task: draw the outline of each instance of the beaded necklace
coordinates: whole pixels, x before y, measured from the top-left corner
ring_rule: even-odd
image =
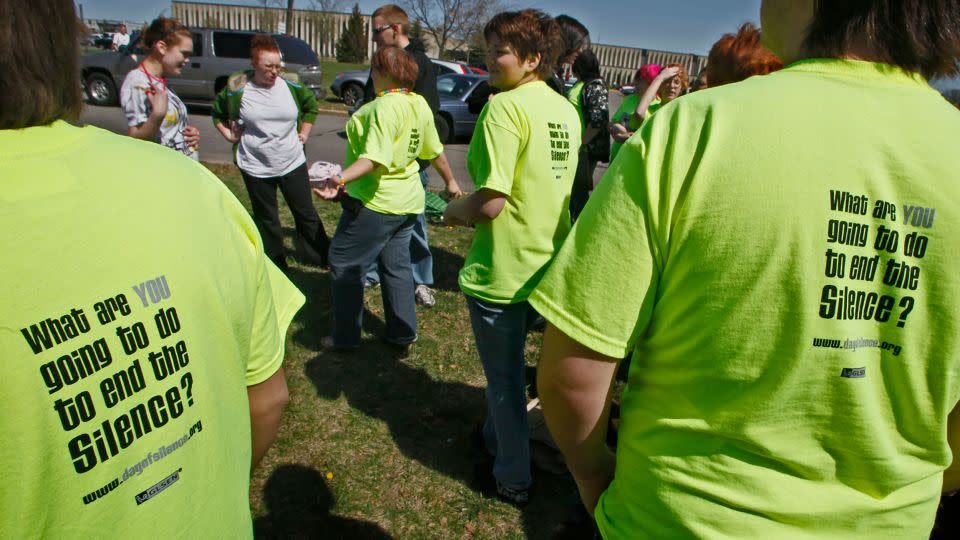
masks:
[[[411,91],[407,88],[393,88],[391,89],[387,89],[382,91],[377,94],[377,97],[382,97],[388,94],[399,93],[407,94]]]

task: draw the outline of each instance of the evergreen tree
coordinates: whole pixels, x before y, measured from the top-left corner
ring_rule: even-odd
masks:
[[[339,62],[359,63],[366,61],[368,39],[363,18],[361,15],[359,5],[355,3],[346,28],[339,39],[336,46],[336,57]]]
[[[412,40],[418,40],[422,42],[424,41],[424,29],[421,21],[418,19],[410,26],[409,37]]]

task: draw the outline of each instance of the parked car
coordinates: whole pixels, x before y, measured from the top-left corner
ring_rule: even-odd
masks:
[[[940,92],[945,98],[956,106],[960,108],[960,76],[947,79],[942,79],[931,81],[931,86]]]
[[[250,42],[256,32],[198,28],[192,30],[194,45],[193,54],[179,77],[168,77],[167,84],[186,104],[209,104],[226,84],[229,75],[237,71],[250,68]],[[97,105],[111,105],[117,103],[119,90],[127,73],[138,66],[144,53],[138,46],[139,32],[132,32],[131,37],[131,46],[127,53],[110,51],[88,53],[82,56],[82,83],[90,102]],[[318,99],[325,97],[326,93],[321,84],[321,71],[319,58],[306,42],[288,35],[272,34],[279,46],[286,73],[285,77],[305,85],[315,93]]]
[[[96,47],[107,49],[111,49],[114,32],[106,32],[101,34],[100,34],[93,40],[92,44]]]
[[[337,97],[342,99],[347,106],[355,109],[362,104],[363,91],[369,76],[369,69],[342,72],[337,74],[330,87],[331,92]],[[468,74],[472,72],[471,68],[462,62],[455,62],[432,59],[437,68],[437,75],[454,73],[461,74]]]
[[[437,87],[440,100],[440,108],[436,124],[439,137],[442,143],[454,142],[457,138],[469,138],[472,134],[479,114],[470,112],[467,101],[475,90],[482,85],[487,84],[488,76],[471,74],[448,74],[437,77]]]

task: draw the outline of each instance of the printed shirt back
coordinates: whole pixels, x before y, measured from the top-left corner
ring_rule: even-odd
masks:
[[[816,60],[799,62],[778,73],[690,95],[664,106],[621,150],[530,303],[553,324],[593,350],[618,358],[635,351],[622,403],[615,478],[595,509],[598,523],[606,538],[926,538],[934,519],[943,471],[952,457],[945,439],[947,416],[960,397],[960,345],[957,325],[960,186],[956,181],[960,157],[952,148],[960,136],[960,115],[918,76],[889,66],[854,61]]]
[[[421,214],[424,210],[424,190],[419,178],[419,165],[415,159],[432,160],[444,151],[436,130],[432,112],[423,97],[416,94],[390,93],[375,99],[358,110],[347,123],[348,146],[344,169],[361,158],[366,158],[381,166],[372,173],[346,184],[346,190],[350,196],[362,201],[367,208],[385,214]]]
[[[275,374],[282,361],[286,328],[303,301],[302,295],[264,256],[259,235],[249,215],[222,183],[201,165],[148,142],[58,122],[48,126],[0,132],[0,228],[8,232],[0,243],[5,262],[0,267],[0,350],[4,373],[0,381],[0,509],[0,538],[156,538],[241,538],[253,535],[248,498],[251,449],[247,388]]]
[[[574,106],[540,81],[525,84],[513,90],[499,94],[486,105],[478,120],[468,152],[468,168],[477,190],[484,188],[507,194],[505,207],[494,220],[477,224],[472,245],[459,276],[459,285],[466,294],[489,302],[506,304],[524,301],[534,288],[570,229],[569,200],[581,139],[580,121]]]

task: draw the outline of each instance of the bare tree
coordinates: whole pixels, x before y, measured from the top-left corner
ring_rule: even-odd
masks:
[[[311,9],[322,12],[329,13],[339,12],[343,11],[345,3],[344,0],[309,0],[309,2]]]
[[[420,21],[426,34],[432,37],[439,49],[441,56],[447,49],[462,49],[468,46],[468,42],[479,32],[490,18],[502,9],[501,0],[403,0],[401,3],[414,20]]]

